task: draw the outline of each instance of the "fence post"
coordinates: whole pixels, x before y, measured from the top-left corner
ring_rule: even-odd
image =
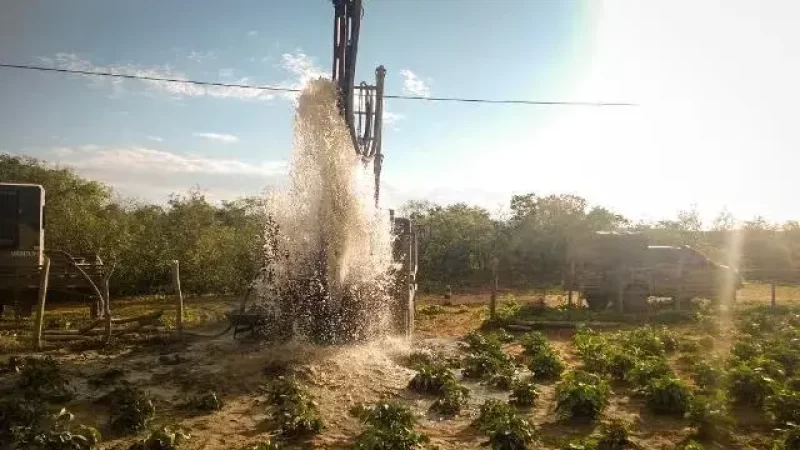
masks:
[[[490,299],[489,309],[490,319],[494,319],[496,314],[496,307],[498,284],[498,272],[497,270],[498,262],[496,258],[492,262],[492,286],[491,290]]]
[[[575,282],[575,261],[573,258],[570,263],[570,271],[568,287],[568,305],[571,306],[573,305],[573,293]]]
[[[172,267],[172,279],[175,292],[177,296],[176,310],[176,326],[179,335],[182,335],[184,326],[183,322],[184,318],[184,303],[180,284],[179,265],[179,261],[174,259],[171,263]]]
[[[33,336],[34,340],[33,345],[35,350],[42,350],[42,345],[43,321],[45,309],[46,294],[48,288],[50,265],[50,258],[44,255],[44,263],[40,279],[40,280],[34,330]]]
[[[776,307],[776,288],[775,281],[771,281],[770,283],[771,291],[771,307]]]

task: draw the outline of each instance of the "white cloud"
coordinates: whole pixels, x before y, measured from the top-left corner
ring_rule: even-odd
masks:
[[[394,113],[384,109],[383,116],[383,125],[392,129],[396,129],[397,122],[405,119],[405,115],[398,113]]]
[[[182,154],[139,146],[107,147],[87,145],[85,146],[51,148],[44,158],[51,162],[73,168],[81,175],[104,182],[118,189],[123,195],[141,198],[149,201],[164,202],[171,193],[183,192],[198,185],[211,192],[214,198],[229,199],[247,195],[257,195],[265,186],[285,184],[288,170],[286,161],[248,162],[231,158],[211,158],[202,156]]]
[[[239,138],[236,136],[228,134],[223,134],[204,132],[197,132],[192,134],[195,137],[225,143],[234,143],[239,141]]]
[[[429,86],[430,82],[429,78],[427,82],[419,78],[417,74],[408,69],[404,69],[399,72],[404,79],[403,87],[403,91],[408,94],[424,97],[428,97],[432,94]]]
[[[211,51],[197,51],[191,50],[187,56],[187,59],[200,63],[205,61],[216,57],[215,52]]]
[[[258,36],[258,31],[254,30],[249,30],[247,34],[248,36],[253,37]]]
[[[302,52],[298,52],[293,54],[287,53],[282,55],[281,67],[294,76],[293,80],[282,83],[282,87],[294,89],[302,89],[311,81],[321,78],[330,78],[328,74],[316,65],[311,57]],[[287,98],[296,99],[298,95],[297,93],[287,93]]]
[[[149,140],[156,142],[162,142],[165,140],[161,137],[155,136],[147,136],[146,138]]]
[[[145,86],[146,90],[153,92],[165,93],[175,98],[208,96],[215,98],[230,98],[246,100],[271,100],[275,95],[268,91],[233,87],[205,86],[189,84],[150,80],[128,80],[117,78],[77,75],[87,79],[90,87],[97,88],[106,88],[111,87],[117,96],[125,91],[125,87],[136,83]],[[131,64],[97,65],[88,60],[69,53],[59,53],[52,57],[40,57],[41,62],[49,66],[63,69],[99,72],[107,72],[144,77],[165,78],[181,80],[189,80],[186,74],[166,66],[145,67]],[[238,83],[247,78],[236,81]]]

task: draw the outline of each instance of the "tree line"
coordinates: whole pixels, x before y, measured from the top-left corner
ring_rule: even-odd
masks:
[[[464,204],[439,205],[423,201],[410,201],[398,212],[412,219],[419,238],[419,285],[423,290],[440,291],[446,287],[476,289],[489,287],[495,272],[503,286],[524,288],[560,285],[565,276],[570,246],[586,235],[601,230],[630,230],[643,232],[652,244],[690,245],[721,264],[737,263],[748,280],[800,281],[793,275],[800,261],[800,222],[773,224],[759,218],[738,224],[730,214],[723,213],[706,229],[695,210],[682,211],[673,219],[638,224],[604,207],[589,204],[585,199],[574,195],[538,196],[531,193],[511,197],[509,214],[498,218],[482,207]],[[149,294],[169,290],[169,260],[180,260],[183,289],[193,293],[241,293],[262,265],[263,231],[267,212],[260,198],[252,197],[212,204],[198,189],[172,196],[165,205],[150,204],[120,197],[106,184],[80,177],[72,169],[54,166],[32,158],[0,154],[0,181],[42,184],[46,191],[46,248],[63,250],[73,254],[97,254],[106,261],[116,261],[117,266],[111,286],[115,295]]]

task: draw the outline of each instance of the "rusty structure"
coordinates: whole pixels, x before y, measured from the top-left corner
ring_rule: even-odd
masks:
[[[382,132],[384,105],[384,85],[386,70],[382,65],[375,68],[375,85],[370,85],[365,82],[355,85],[356,64],[363,11],[362,0],[332,0],[334,11],[332,77],[339,91],[339,109],[349,129],[355,151],[361,157],[365,164],[373,163],[375,186],[375,204],[379,207],[380,193],[380,179],[384,155],[382,149]],[[392,211],[391,215],[391,225],[396,238],[393,251],[395,260],[400,263],[401,268],[397,276],[396,297],[397,301],[395,318],[397,330],[410,335],[413,330],[417,264],[417,241],[412,222],[406,218],[395,218]]]

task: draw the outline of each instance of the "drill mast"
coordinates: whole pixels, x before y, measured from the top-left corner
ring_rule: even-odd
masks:
[[[362,81],[357,87],[354,83],[361,20],[363,13],[362,0],[332,0],[335,11],[333,43],[333,56],[332,79],[336,83],[339,93],[339,107],[348,127],[356,153],[361,156],[365,163],[373,162],[375,178],[375,201],[377,206],[379,199],[380,177],[383,158],[381,146],[383,110],[383,98],[385,71],[384,66],[379,66],[375,72],[376,80],[374,86]]]

